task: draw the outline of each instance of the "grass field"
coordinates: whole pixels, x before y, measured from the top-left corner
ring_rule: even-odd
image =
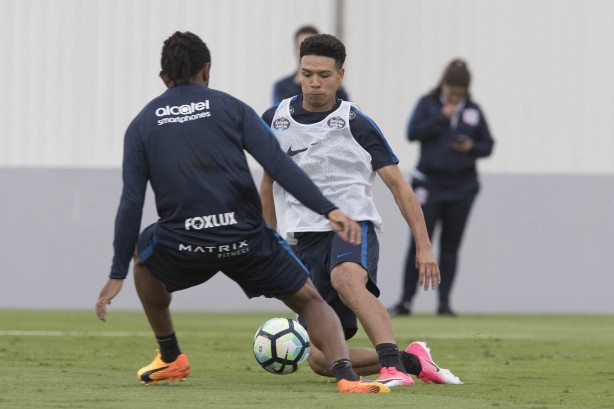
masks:
[[[182,348],[190,358],[193,373],[186,382],[143,386],[136,379],[136,370],[151,361],[156,347],[143,313],[116,311],[111,309],[107,323],[98,322],[93,311],[38,311],[0,310],[0,408],[252,408],[282,409],[303,408],[416,408],[476,409],[483,408],[614,408],[614,315],[555,315],[525,314],[463,315],[457,318],[443,318],[431,315],[418,315],[393,319],[400,346],[404,347],[410,340],[427,340],[436,363],[450,369],[464,381],[465,385],[435,385],[418,382],[413,386],[393,389],[389,395],[340,395],[331,379],[315,376],[305,364],[297,373],[284,376],[271,375],[257,366],[251,351],[253,334],[261,323],[274,316],[292,316],[284,313],[211,313],[175,312],[175,321]],[[351,345],[367,346],[369,342],[361,330]]]

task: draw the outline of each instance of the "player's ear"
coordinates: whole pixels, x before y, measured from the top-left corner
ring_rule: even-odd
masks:
[[[342,81],[344,77],[345,69],[343,68],[342,67],[339,71],[339,80]]]
[[[161,79],[164,83],[167,88],[169,88],[173,86],[172,82],[170,78],[167,74],[162,71],[160,71],[159,75]]]

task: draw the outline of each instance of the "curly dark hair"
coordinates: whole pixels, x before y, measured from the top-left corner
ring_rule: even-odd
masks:
[[[189,83],[194,77],[206,64],[211,62],[211,58],[209,50],[206,44],[196,35],[190,32],[181,32],[177,31],[165,41],[162,49],[161,62],[161,75],[165,74],[171,82],[175,84],[182,83]]]
[[[345,46],[339,39],[332,35],[326,34],[316,34],[307,38],[301,43],[300,50],[300,58],[307,55],[312,55],[329,57],[334,59],[337,69],[342,69],[346,56]]]

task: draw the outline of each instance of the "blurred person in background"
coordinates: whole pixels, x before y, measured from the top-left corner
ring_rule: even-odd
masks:
[[[481,109],[471,98],[470,91],[471,75],[465,60],[455,59],[448,64],[438,85],[428,94],[420,98],[410,118],[407,130],[408,141],[420,143],[420,156],[416,168],[412,171],[411,184],[421,205],[431,241],[435,227],[439,225],[439,265],[441,276],[441,283],[438,290],[438,315],[456,316],[451,306],[450,296],[457,269],[459,249],[472,206],[480,188],[476,163],[479,158],[487,157],[492,153],[494,142],[489,130],[486,119]],[[417,288],[418,276],[415,241],[412,237],[405,265],[402,299],[388,311],[391,316],[411,314],[412,302]]]
[[[291,74],[277,81],[273,86],[273,98],[272,96],[273,105],[277,105],[284,99],[289,98],[302,93],[300,78],[300,75],[297,64],[297,69]],[[319,33],[315,27],[310,25],[306,25],[298,28],[294,35],[294,51],[295,57],[299,62],[300,45],[305,38]],[[337,90],[337,98],[344,100],[349,100],[349,96],[341,85]]]

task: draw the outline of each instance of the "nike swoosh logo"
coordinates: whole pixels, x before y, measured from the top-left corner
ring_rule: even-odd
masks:
[[[425,361],[432,365],[435,369],[437,373],[438,372],[440,371],[440,368],[432,362],[428,360],[425,359]]]
[[[148,382],[152,381],[151,377],[150,376],[156,373],[164,370],[168,368],[170,366],[163,366],[165,367],[156,368],[149,371],[147,371],[142,374],[141,375],[141,379]]]
[[[292,147],[290,146],[287,151],[287,154],[290,156],[294,156],[300,153],[304,152],[309,149],[307,148],[295,150],[292,150]]]
[[[280,368],[278,369],[274,369],[274,372],[278,374],[283,374],[285,369],[288,354],[286,353],[284,360]]]
[[[341,253],[336,255],[337,260],[338,259],[350,254],[354,253],[352,252],[348,252],[344,253]]]
[[[386,385],[393,382],[403,381],[403,379],[401,378],[391,378],[389,379],[382,380],[378,380],[375,382],[384,383],[382,384]]]

